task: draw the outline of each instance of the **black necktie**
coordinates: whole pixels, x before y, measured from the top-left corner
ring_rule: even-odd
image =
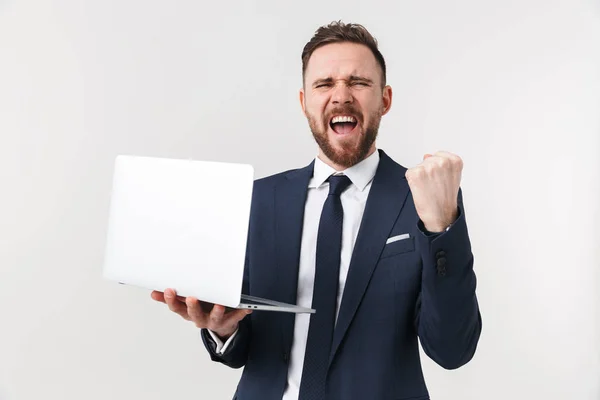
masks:
[[[315,279],[312,306],[316,311],[310,318],[309,330],[299,394],[299,400],[325,400],[325,382],[333,335],[336,312],[342,233],[343,211],[340,195],[351,183],[350,179],[346,176],[329,176],[329,194],[324,204],[320,220],[317,239]]]

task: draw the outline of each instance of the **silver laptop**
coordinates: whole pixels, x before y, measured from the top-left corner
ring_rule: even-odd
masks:
[[[232,308],[300,313],[314,313],[316,310],[241,294],[254,176],[252,165],[123,155],[118,155],[115,162],[103,271],[104,278],[123,284],[161,291],[172,287],[181,296],[193,296],[203,301]]]

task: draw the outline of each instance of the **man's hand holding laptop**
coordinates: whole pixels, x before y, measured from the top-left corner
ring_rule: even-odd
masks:
[[[178,296],[174,289],[166,289],[164,292],[154,291],[150,294],[153,300],[167,304],[168,308],[186,320],[194,322],[196,327],[209,329],[225,342],[237,329],[239,322],[247,315],[253,312],[248,309],[229,309],[221,305],[215,305],[208,303],[202,302],[193,297],[188,297]]]

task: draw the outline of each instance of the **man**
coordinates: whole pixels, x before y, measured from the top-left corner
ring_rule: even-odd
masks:
[[[335,23],[319,28],[302,53],[303,83],[299,100],[319,149],[317,158],[308,166],[255,181],[250,224],[243,292],[248,294],[317,309],[313,315],[238,310],[226,312],[223,306],[202,304],[195,298],[180,298],[172,289],[151,294],[155,300],[165,302],[171,310],[196,323],[212,359],[234,368],[245,367],[234,398],[241,400],[386,399],[429,399],[420,364],[418,338],[427,356],[446,369],[455,369],[469,362],[475,352],[482,326],[476,295],[476,279],[460,189],[462,162],[458,156],[444,151],[426,155],[421,164],[407,170],[374,146],[380,121],[392,105],[392,90],[386,83],[386,66],[375,39],[361,25]]]

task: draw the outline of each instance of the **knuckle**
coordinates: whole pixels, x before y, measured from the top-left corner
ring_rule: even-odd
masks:
[[[211,314],[209,318],[211,323],[212,324],[216,326],[220,325],[222,319],[212,313]]]
[[[220,324],[214,322],[213,320],[209,319],[203,324],[207,327],[207,328],[213,331],[215,331],[219,330],[220,326]]]
[[[202,328],[206,326],[206,322],[202,317],[201,315],[195,314],[189,314],[190,319],[197,327]]]
[[[188,313],[194,322],[203,324],[205,323],[205,319],[201,313],[197,312],[191,312],[191,314],[188,310]]]
[[[196,314],[192,308],[188,306],[189,307],[184,308],[186,314],[190,316],[191,318],[195,318],[196,316]]]

